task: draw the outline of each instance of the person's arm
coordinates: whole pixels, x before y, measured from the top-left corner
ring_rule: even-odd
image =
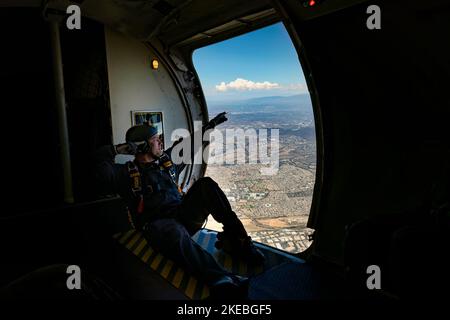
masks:
[[[94,173],[97,191],[99,194],[104,195],[116,194],[120,193],[120,182],[123,178],[123,165],[117,164],[114,161],[116,154],[132,154],[132,147],[128,144],[120,144],[118,145],[106,145],[99,148],[94,154],[95,168]]]
[[[211,130],[213,129],[218,125],[228,120],[226,117],[226,112],[222,112],[212,119],[206,124],[202,127],[202,139],[204,134],[207,130]],[[172,157],[172,152],[173,148],[184,140],[184,138],[181,138],[176,141],[175,141],[171,147],[164,151],[169,155],[171,159]],[[177,173],[177,175],[179,175],[186,165],[185,163],[180,163],[182,164],[175,164]],[[202,150],[204,150],[209,143],[209,141],[203,141],[202,146]],[[189,138],[186,138],[190,140],[191,147],[191,151],[193,148],[193,140]],[[195,154],[191,153],[192,159],[193,160],[194,155]],[[195,132],[194,135],[195,137]]]
[[[204,126],[202,128],[202,137],[203,137],[206,131],[215,129],[215,127],[224,122],[228,120],[226,116],[226,112],[223,112],[217,115]],[[205,149],[209,144],[210,143],[209,139],[205,141],[204,141],[202,145],[202,150],[206,150]]]
[[[206,125],[202,127],[202,136],[207,130],[211,130],[213,129],[218,125],[228,120],[226,116],[226,112],[222,112],[209,121]]]

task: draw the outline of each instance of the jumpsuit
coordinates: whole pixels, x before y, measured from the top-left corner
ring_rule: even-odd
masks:
[[[127,164],[115,164],[114,160],[116,153],[113,145],[100,147],[95,154],[97,188],[104,194],[118,194],[126,201],[137,230],[142,230],[144,236],[154,248],[209,285],[223,278],[232,274],[219,265],[212,255],[194,241],[191,236],[201,229],[210,213],[217,222],[224,224],[224,230],[238,238],[245,238],[247,234],[241,222],[231,207],[229,202],[224,193],[213,179],[206,177],[201,178],[192,185],[186,194],[182,195],[179,191],[176,182],[180,173],[184,169],[185,164],[171,166],[169,170],[156,160],[149,164],[142,165],[135,162],[141,176],[142,193],[144,208],[142,213],[137,213],[138,199],[132,190],[130,176]],[[164,152],[164,157],[169,160],[173,146]]]

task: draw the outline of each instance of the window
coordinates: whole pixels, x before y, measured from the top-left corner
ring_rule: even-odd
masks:
[[[223,137],[219,139],[212,139],[211,148],[222,147],[224,157],[219,157],[213,152],[207,167],[206,175],[217,181],[226,194],[234,210],[240,218],[253,240],[293,253],[301,252],[309,246],[308,236],[311,232],[306,226],[311,204],[315,180],[316,160],[316,141],[312,105],[297,54],[283,25],[279,23],[229,40],[196,50],[193,56],[194,63],[200,78],[206,99],[210,118],[226,110],[228,121],[217,127]],[[205,228],[221,231],[221,225],[210,218]],[[245,161],[239,161],[238,150],[245,150]],[[256,151],[257,161],[250,160]],[[227,142],[231,135],[235,135],[235,140]],[[236,138],[239,134],[243,139]],[[265,141],[268,145],[260,144]]]

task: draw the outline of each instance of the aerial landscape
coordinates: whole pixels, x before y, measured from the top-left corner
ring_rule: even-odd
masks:
[[[309,95],[295,95],[286,97],[279,96],[259,98],[224,103],[214,102],[208,105],[210,118],[223,111],[227,112],[228,121],[220,125],[220,129],[223,133],[228,129],[254,129],[258,132],[262,129],[267,129],[270,140],[271,129],[279,129],[279,166],[277,172],[272,175],[262,175],[260,169],[269,165],[260,163],[255,164],[245,163],[246,164],[210,163],[207,168],[206,176],[210,176],[222,187],[234,210],[243,222],[253,240],[293,253],[301,252],[309,246],[310,242],[308,237],[312,231],[306,227],[310,209],[315,179],[316,165],[316,145],[314,123],[314,119]],[[206,227],[215,230],[221,230],[220,225],[210,218]],[[233,151],[224,146],[225,158],[233,157]],[[248,141],[245,146],[248,158]],[[214,147],[213,140],[210,147]]]

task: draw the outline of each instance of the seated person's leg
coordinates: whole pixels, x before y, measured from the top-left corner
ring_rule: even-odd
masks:
[[[194,275],[202,279],[208,284],[217,281],[219,278],[230,273],[222,268],[211,255],[194,241],[192,239],[183,225],[173,219],[161,219],[149,223],[144,229],[144,236],[153,247],[185,269]]]
[[[219,234],[221,239],[217,244],[219,248],[223,248],[232,253],[236,253],[250,262],[258,264],[264,262],[264,256],[252,243],[242,223],[232,209],[230,204],[224,193],[215,181],[208,177],[205,177],[200,179],[192,186],[184,197],[179,212],[178,220],[186,227],[191,235],[200,230],[210,212],[215,220],[223,224],[224,232]]]
[[[199,230],[200,230],[210,213],[216,221],[223,224],[224,228],[228,229],[237,235],[246,236],[247,234],[241,222],[238,218],[236,214],[232,209],[230,204],[226,196],[215,181],[208,177],[204,177],[195,182],[184,197],[181,206],[181,214],[179,215],[179,219],[192,235]]]

